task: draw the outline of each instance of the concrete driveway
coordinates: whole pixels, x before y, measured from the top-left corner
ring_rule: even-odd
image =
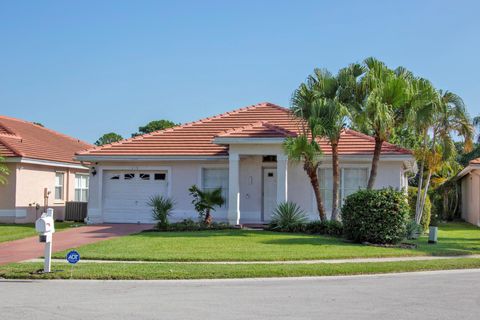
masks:
[[[139,232],[143,230],[150,229],[154,225],[144,224],[105,224],[101,225],[89,225],[56,232],[53,237],[53,253],[82,245],[96,242],[130,234]],[[44,243],[39,243],[37,236],[23,239],[0,243],[0,265],[15,262],[36,258],[43,255],[44,247]]]
[[[72,280],[28,281],[0,280],[0,313],[4,319],[115,319],[276,319],[380,319],[384,320],[421,319],[478,319],[480,312],[480,270],[428,272],[371,276],[305,278],[183,281],[114,281]]]

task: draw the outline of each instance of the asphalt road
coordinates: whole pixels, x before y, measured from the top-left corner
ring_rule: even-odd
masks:
[[[480,319],[480,270],[466,270],[370,276],[311,278],[224,280],[186,281],[20,281],[0,280],[0,319],[139,319],[321,319],[463,319]]]

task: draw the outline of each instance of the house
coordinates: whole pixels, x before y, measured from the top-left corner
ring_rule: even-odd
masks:
[[[9,172],[6,184],[0,186],[0,222],[15,223],[33,222],[43,211],[46,205],[55,209],[55,218],[63,220],[66,201],[87,201],[88,193],[88,168],[84,167],[79,161],[73,159],[75,153],[93,147],[91,145],[27,121],[4,116],[0,116],[0,156],[4,158]]]
[[[190,123],[77,153],[76,159],[91,163],[90,194],[87,219],[89,223],[137,223],[152,222],[151,210],[146,203],[153,194],[171,197],[177,202],[171,220],[179,220],[197,217],[188,188],[194,184],[204,189],[221,188],[227,203],[213,213],[214,221],[227,221],[232,225],[268,222],[278,202],[293,201],[302,207],[313,220],[318,218],[312,188],[301,164],[289,161],[281,146],[285,138],[299,134],[299,120],[293,118],[287,109],[270,103],[261,103]],[[341,198],[366,186],[374,145],[374,138],[346,129],[342,134],[339,147],[341,172]],[[414,159],[411,152],[386,142],[383,147],[375,188],[390,187],[403,190],[407,185],[406,173],[414,167]],[[331,208],[332,179],[330,146],[324,141],[320,141],[324,156],[319,172],[323,197],[327,211]]]
[[[469,165],[458,174],[458,178],[460,182],[461,188],[461,214],[463,219],[468,222],[477,226],[480,226],[480,158],[470,161]]]

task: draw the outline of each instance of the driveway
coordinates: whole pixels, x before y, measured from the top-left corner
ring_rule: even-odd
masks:
[[[114,281],[72,280],[28,281],[0,280],[0,313],[4,319],[111,319],[275,319],[380,319],[384,320],[421,319],[478,319],[480,312],[480,270],[428,272],[371,276],[305,278],[181,281]]]
[[[104,224],[102,225],[92,225],[73,228],[55,233],[53,236],[53,253],[82,245],[139,232],[143,230],[152,228],[152,225],[146,224]],[[23,239],[8,242],[0,243],[0,265],[15,262],[36,258],[43,255],[44,248],[45,244],[38,241],[38,237],[31,237]]]

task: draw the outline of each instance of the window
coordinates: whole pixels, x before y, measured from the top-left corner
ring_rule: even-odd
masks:
[[[339,205],[341,206],[345,197],[355,192],[360,189],[366,188],[368,172],[367,168],[341,168],[340,170],[339,193],[340,201]],[[330,168],[321,168],[319,171],[320,189],[325,209],[330,212],[332,208],[333,186],[333,170]]]
[[[87,175],[78,174],[76,175],[75,176],[75,201],[86,202],[88,201],[89,178]]]
[[[114,180],[119,180],[120,179],[120,175],[116,174],[117,175],[114,175],[109,179]]]
[[[139,176],[141,180],[150,180],[150,174],[142,173],[140,173]]]
[[[204,168],[202,172],[202,182],[203,190],[208,191],[213,190],[217,188],[222,188],[222,197],[224,198],[225,202],[222,207],[227,208],[228,206],[228,168]]]
[[[55,178],[55,200],[63,200],[63,196],[64,192],[63,193],[64,187],[64,173],[58,172],[57,171]]]
[[[130,180],[134,178],[135,176],[135,174],[133,173],[126,173],[128,174],[124,174],[124,180]]]
[[[154,176],[154,180],[166,180],[166,174],[164,173],[155,173]]]

